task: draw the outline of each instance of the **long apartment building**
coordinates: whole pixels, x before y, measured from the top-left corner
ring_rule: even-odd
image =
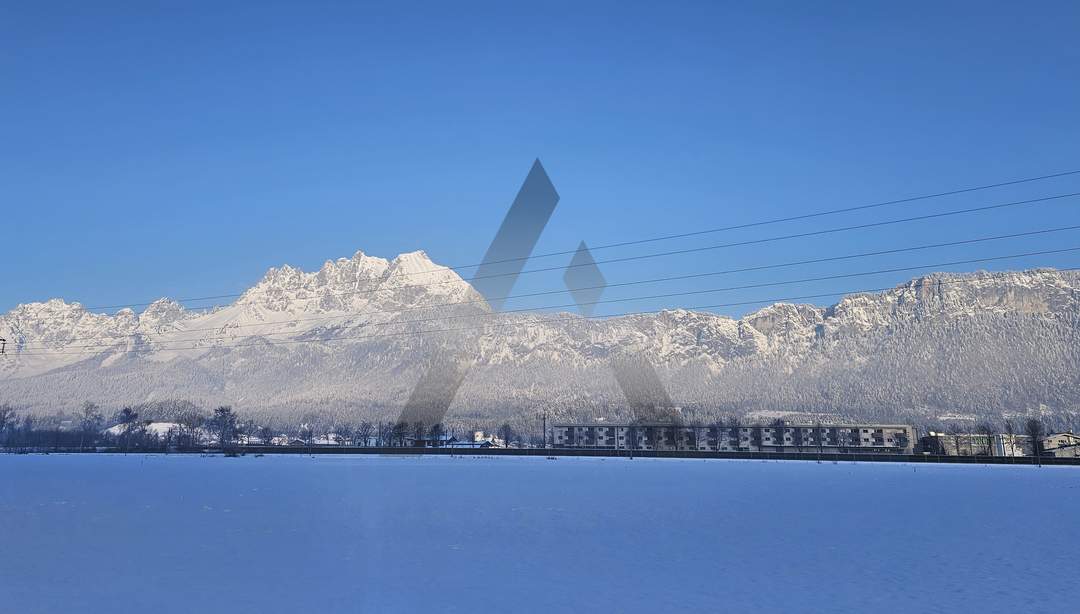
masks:
[[[1000,433],[996,434],[980,433],[949,433],[930,431],[920,438],[919,447],[925,453],[950,456],[967,455],[979,455],[1005,457],[1019,457],[1032,455],[1031,437],[1025,435]]]
[[[930,431],[921,438],[919,446],[925,452],[950,456],[963,455],[982,455],[1011,457],[1030,456],[1034,455],[1031,437],[1027,435],[995,433],[949,433]],[[1080,436],[1070,432],[1063,432],[1048,435],[1040,439],[1040,454],[1045,456],[1060,457],[1080,457]]]
[[[848,453],[867,452],[910,454],[917,439],[914,427],[907,425],[819,425],[783,424],[740,426],[705,426],[662,424],[595,424],[563,424],[554,426],[552,442],[555,447],[602,449],[732,451]]]

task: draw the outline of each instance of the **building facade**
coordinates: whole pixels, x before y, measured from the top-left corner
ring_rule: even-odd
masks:
[[[931,454],[949,456],[989,456],[994,455],[994,448],[993,435],[978,433],[950,433],[930,431],[920,440],[920,451]]]
[[[554,426],[552,441],[555,448],[571,448],[645,450],[685,450],[735,452],[875,453],[912,454],[916,437],[914,427],[907,425],[813,425],[777,423],[770,425],[745,426],[649,424],[563,424]]]
[[[949,433],[930,431],[919,442],[920,451],[930,454],[949,456],[976,456],[1021,457],[1032,455],[1031,438],[1026,435],[998,433]]]
[[[1031,439],[1028,435],[1006,434],[995,434],[994,441],[993,455],[1003,457],[1018,457],[1028,456],[1032,455]]]
[[[1069,432],[1051,434],[1042,439],[1042,454],[1049,456],[1063,458],[1075,458],[1080,457],[1080,435]]]

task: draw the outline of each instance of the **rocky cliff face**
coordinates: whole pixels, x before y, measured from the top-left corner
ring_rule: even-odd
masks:
[[[20,306],[0,318],[0,336],[8,338],[8,354],[0,364],[0,400],[43,410],[70,408],[89,400],[108,405],[180,398],[288,413],[308,407],[393,412],[404,403],[432,346],[475,342],[477,362],[458,398],[459,411],[512,415],[543,408],[581,416],[617,412],[623,400],[610,370],[611,358],[627,352],[646,356],[655,364],[677,404],[717,411],[806,411],[879,418],[952,412],[1000,414],[1045,405],[1062,412],[1080,411],[1080,272],[1051,270],[923,276],[883,293],[848,296],[830,307],[776,303],[737,320],[711,313],[676,310],[591,321],[568,314],[493,314],[467,282],[418,251],[389,260],[358,254],[330,262],[311,274],[286,266],[272,270],[230,306],[197,313],[165,298],[136,313],[128,308],[109,316],[58,300]]]

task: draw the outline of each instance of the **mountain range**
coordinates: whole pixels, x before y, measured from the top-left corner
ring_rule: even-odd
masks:
[[[289,266],[274,268],[227,307],[193,311],[170,299],[157,300],[138,313],[129,308],[105,315],[59,299],[20,305],[0,318],[0,336],[9,340],[0,364],[0,400],[38,412],[74,409],[88,400],[107,407],[186,400],[201,406],[228,404],[256,415],[286,417],[314,413],[382,419],[396,416],[438,346],[469,347],[476,360],[450,411],[450,418],[486,423],[496,420],[529,421],[543,410],[556,419],[625,419],[627,406],[610,368],[613,360],[631,354],[652,362],[673,400],[689,415],[726,413],[791,414],[913,422],[1002,416],[1037,411],[1073,416],[1080,412],[1080,271],[1041,270],[923,275],[882,293],[848,295],[832,306],[778,303],[739,318],[678,309],[594,320],[566,313],[494,313],[466,280],[417,251],[388,260],[358,252],[308,273]]]

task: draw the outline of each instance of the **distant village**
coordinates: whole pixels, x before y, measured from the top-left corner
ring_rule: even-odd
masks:
[[[393,422],[339,423],[319,429],[303,423],[288,432],[244,423],[231,407],[219,407],[210,415],[188,414],[175,421],[142,420],[132,408],[125,408],[107,421],[94,404],[87,404],[79,415],[65,420],[43,420],[28,414],[20,416],[10,405],[0,405],[0,446],[8,451],[186,451],[206,448],[233,451],[260,448],[354,449],[359,448],[533,449],[610,451],[614,453],[655,452],[781,453],[831,455],[906,455],[992,457],[1080,458],[1080,436],[1070,431],[1046,432],[1039,419],[1027,419],[1020,430],[1007,423],[1003,433],[986,424],[969,433],[957,428],[919,432],[914,426],[899,424],[799,424],[776,419],[767,424],[744,424],[734,417],[708,424],[690,424],[671,421],[616,424],[603,422],[543,425],[537,433],[523,434],[506,424],[492,432],[476,429],[448,429],[440,424]]]

